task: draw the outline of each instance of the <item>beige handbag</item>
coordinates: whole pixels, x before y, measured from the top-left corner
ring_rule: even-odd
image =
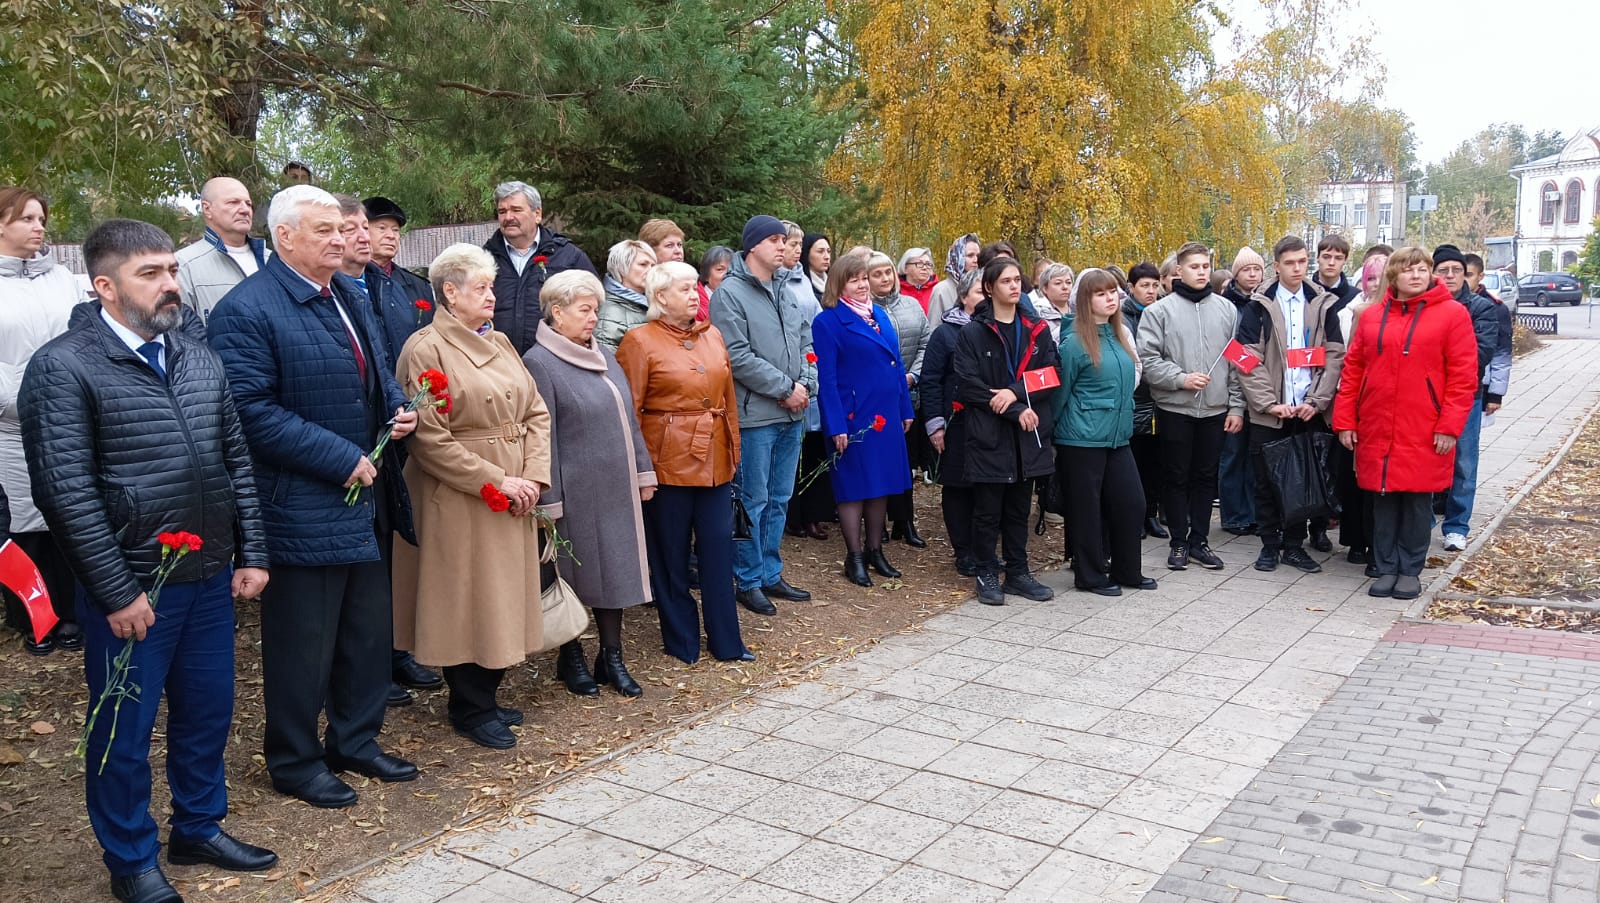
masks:
[[[573,588],[563,579],[557,570],[555,578],[550,584],[542,587],[541,596],[542,622],[542,651],[552,650],[580,636],[588,628],[589,618],[587,610],[582,604]],[[556,544],[547,531],[545,546],[540,560],[544,564],[553,564],[556,559]],[[550,531],[549,527],[541,522],[540,529]]]

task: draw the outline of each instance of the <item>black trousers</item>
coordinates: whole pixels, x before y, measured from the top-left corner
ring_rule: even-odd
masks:
[[[972,526],[972,557],[982,573],[998,573],[1001,561],[996,556],[996,540],[1001,544],[1005,574],[1021,576],[1029,573],[1026,544],[1029,530],[1029,518],[1032,510],[1035,480],[1023,479],[1013,483],[975,483],[972,488],[973,497]]]
[[[941,487],[941,508],[948,538],[957,562],[974,561],[973,546],[973,516],[975,499],[973,487],[946,485]]]
[[[443,676],[449,688],[447,708],[451,723],[458,728],[468,730],[498,718],[498,706],[496,695],[505,673],[505,669],[489,669],[471,662],[443,667]]]
[[[1226,414],[1198,418],[1158,408],[1159,434],[1165,482],[1163,502],[1171,535],[1170,545],[1175,548],[1203,545],[1208,542],[1212,503],[1219,489],[1218,474]]]
[[[1330,463],[1338,473],[1337,490],[1341,505],[1339,544],[1364,553],[1370,552],[1373,523],[1373,502],[1376,495],[1359,487],[1355,470],[1353,453],[1337,442],[1333,448]]]
[[[1134,456],[1128,445],[1113,449],[1058,446],[1056,452],[1057,472],[1072,503],[1067,506],[1067,554],[1072,558],[1076,587],[1091,588],[1114,583],[1136,585],[1142,578],[1140,559],[1144,497]],[[1110,573],[1105,568],[1107,536],[1111,561]]]
[[[915,510],[914,505],[913,490],[909,489],[902,493],[894,494],[887,497],[886,510],[887,520],[893,523],[904,523],[914,521]],[[919,478],[914,475],[913,482]]]
[[[37,566],[49,594],[52,610],[63,623],[77,623],[76,603],[77,581],[65,557],[48,531],[9,534],[10,538]],[[4,618],[6,624],[26,634],[32,639],[30,620],[19,599],[15,598],[8,589],[0,592],[4,599]]]
[[[1320,417],[1307,421],[1296,419],[1285,420],[1281,428],[1275,429],[1253,425],[1249,435],[1249,453],[1255,480],[1254,496],[1258,534],[1265,549],[1302,548],[1308,535],[1308,521],[1285,522],[1273,480],[1265,461],[1263,449],[1265,445],[1300,434],[1327,431]],[[1326,518],[1318,518],[1315,525],[1326,530]]]
[[[391,646],[393,637],[389,561],[381,560],[330,566],[275,566],[261,606],[262,665],[264,682],[266,767],[274,779],[292,786],[301,784],[325,770],[324,755],[366,760],[382,752],[375,740],[383,725],[387,695],[392,678]],[[324,741],[318,739],[318,720],[325,708],[328,721]]]
[[[643,504],[651,582],[660,623],[663,647],[667,654],[691,664],[700,659],[702,619],[710,653],[719,660],[737,659],[747,651],[741,636],[734,591],[731,482],[712,487],[659,486],[652,500]],[[698,605],[689,588],[689,564],[691,540],[698,559],[701,593]]]
[[[1373,516],[1372,552],[1380,575],[1419,576],[1425,564],[1433,521],[1432,510],[1432,494],[1423,492],[1391,492],[1373,495]]]
[[[804,491],[796,492],[789,503],[786,526],[792,529],[798,529],[806,524],[831,522],[838,519],[831,481],[825,472],[821,477],[811,481]],[[831,440],[820,432],[804,432],[801,445],[801,457],[795,483],[796,488],[809,475],[824,465],[834,451]]]
[[[1130,440],[1129,445],[1137,467],[1145,502],[1144,513],[1145,517],[1158,517],[1160,501],[1163,493],[1163,468],[1160,441],[1156,435],[1134,435]]]

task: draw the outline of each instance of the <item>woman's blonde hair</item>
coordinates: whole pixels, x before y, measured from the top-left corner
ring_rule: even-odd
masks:
[[[625,278],[632,268],[639,255],[646,255],[653,265],[658,261],[655,252],[651,245],[639,240],[624,240],[613,245],[610,249],[607,262],[607,274],[618,283],[626,285]]]
[[[603,286],[597,277],[585,270],[565,270],[550,276],[541,289],[539,299],[545,323],[553,325],[554,311],[558,308],[565,307],[587,295],[598,304],[604,300],[605,295]]]
[[[1404,247],[1397,250],[1390,256],[1385,268],[1381,284],[1386,296],[1398,283],[1398,278],[1402,272],[1418,264],[1425,264],[1431,273],[1434,267],[1433,257],[1424,249],[1419,247]],[[1380,296],[1380,301],[1386,300]]]
[[[658,264],[650,270],[646,277],[644,293],[648,302],[646,321],[655,321],[665,315],[665,308],[659,298],[660,293],[681,280],[697,281],[700,273],[693,267],[678,260]]]
[[[494,279],[498,268],[489,252],[475,244],[457,243],[447,247],[435,258],[428,268],[429,281],[432,286],[436,301],[448,310],[449,304],[445,286],[452,285],[459,290],[465,289],[469,283],[479,278]]]
[[[1084,271],[1075,282],[1075,297],[1083,303],[1076,308],[1074,316],[1074,332],[1088,356],[1092,365],[1097,369],[1101,366],[1100,342],[1098,334],[1098,325],[1094,322],[1092,314],[1092,299],[1097,292],[1108,290],[1117,291],[1120,287],[1114,275],[1102,269],[1092,268]],[[1120,305],[1108,321],[1113,333],[1132,359],[1138,358],[1134,349],[1130,344]]]

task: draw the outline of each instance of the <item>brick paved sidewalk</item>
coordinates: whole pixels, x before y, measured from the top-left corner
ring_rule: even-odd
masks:
[[[1475,707],[1524,731],[1567,732],[1542,744],[1581,750],[1586,728],[1553,694],[1539,698],[1564,714],[1542,719],[1543,707],[1507,712],[1496,678],[1580,692],[1579,662],[1511,678],[1493,661],[1515,653],[1380,643],[1405,604],[1366,597],[1360,569],[1336,555],[1319,575],[1251,570],[1257,542],[1247,537],[1217,545],[1227,570],[1167,572],[1159,542],[1146,547],[1146,572],[1162,581],[1160,590],[1109,600],[1070,590],[1070,574],[1046,575],[1059,594],[1046,604],[1012,598],[1000,609],[969,603],[836,665],[810,683],[762,693],[670,739],[564,781],[532,804],[529,819],[463,832],[359,880],[351,897],[382,903],[505,903],[509,901],[931,901],[1036,900],[1235,899],[1225,882],[1211,884],[1206,856],[1226,857],[1248,890],[1283,896],[1286,887],[1315,889],[1312,868],[1266,880],[1269,831],[1247,836],[1239,819],[1272,819],[1350,841],[1349,880],[1441,877],[1433,885],[1394,889],[1417,900],[1477,872],[1471,807],[1495,801],[1489,777],[1466,766]],[[1484,437],[1475,528],[1493,518],[1575,429],[1600,396],[1600,377],[1588,363],[1598,343],[1568,341],[1519,362],[1510,403]],[[1287,807],[1273,793],[1307,793],[1313,779],[1330,792],[1438,810],[1401,842],[1400,816],[1349,816],[1309,799]],[[1369,781],[1325,765],[1315,778],[1294,770],[1341,738]],[[1438,658],[1413,701],[1384,677],[1403,658],[1411,669]],[[1418,734],[1413,724],[1452,758],[1407,764],[1400,737]],[[1375,736],[1394,764],[1361,760],[1361,741]],[[1498,741],[1481,750],[1498,767],[1521,747]],[[1443,776],[1426,803],[1412,773],[1420,770]],[[1439,724],[1408,719],[1404,705],[1424,705]],[[1564,784],[1566,794],[1595,793],[1580,779]],[[1320,899],[1362,899],[1336,885]],[[1539,813],[1572,810],[1541,797]],[[1552,880],[1578,877],[1552,867]],[[1302,813],[1322,821],[1297,826]]]

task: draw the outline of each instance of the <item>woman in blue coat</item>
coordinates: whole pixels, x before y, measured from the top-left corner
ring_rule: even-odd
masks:
[[[905,434],[914,416],[897,334],[886,310],[871,303],[866,257],[846,254],[830,267],[819,313],[812,324],[823,432],[832,441],[831,480],[846,546],[844,575],[859,586],[872,586],[867,564],[886,578],[902,576],[884,557],[881,546],[889,497],[910,489],[910,469]]]

